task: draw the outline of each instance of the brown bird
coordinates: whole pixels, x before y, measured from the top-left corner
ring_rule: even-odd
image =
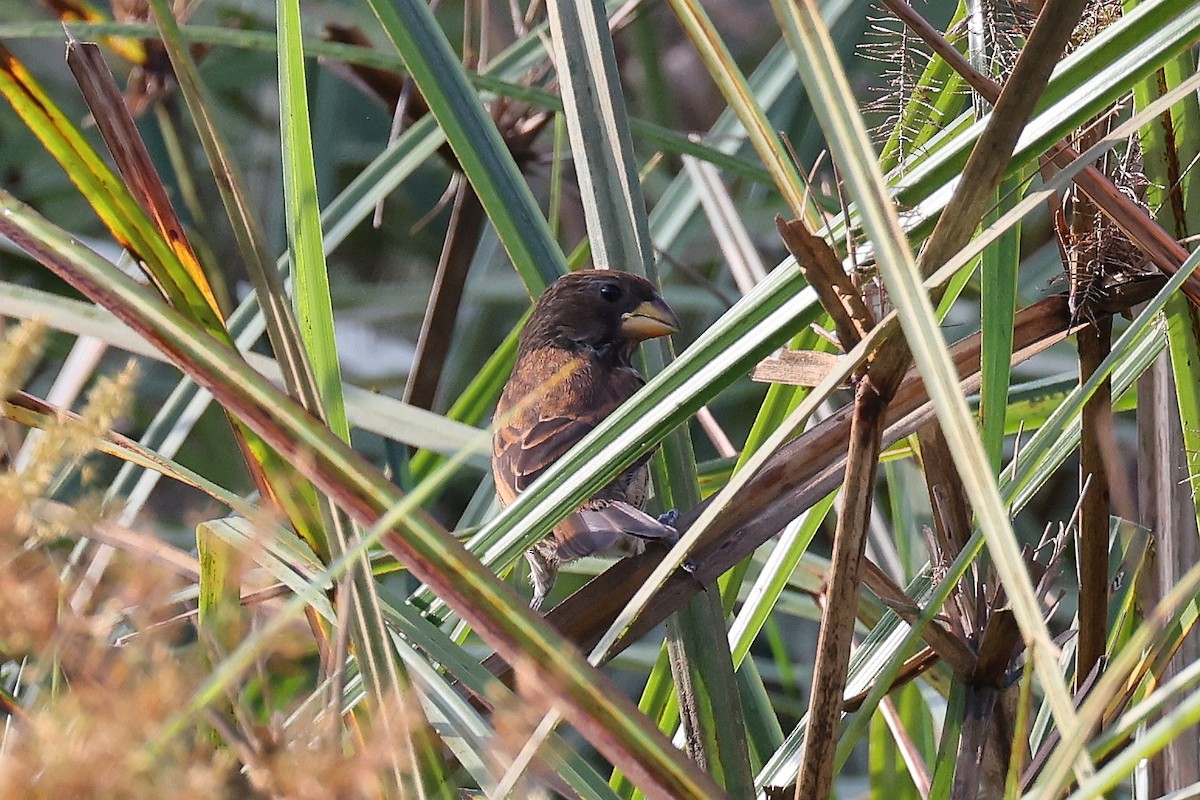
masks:
[[[679,331],[679,320],[649,281],[629,273],[605,269],[573,272],[558,279],[543,293],[521,333],[516,365],[498,403],[493,448],[493,472],[502,507],[508,504],[535,479],[645,383],[632,364],[632,354],[641,341]],[[559,565],[593,554],[634,555],[643,552],[647,538],[673,544],[678,537],[669,514],[658,520],[642,511],[648,496],[648,452],[585,502],[579,510],[557,525],[552,534],[527,551],[534,591],[531,607],[538,609],[553,586]]]

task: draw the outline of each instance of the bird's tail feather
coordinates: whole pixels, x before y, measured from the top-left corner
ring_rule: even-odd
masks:
[[[569,517],[555,529],[558,556],[561,560],[566,561],[602,553],[620,544],[624,535],[632,536],[639,539],[661,541],[668,545],[674,544],[680,537],[676,529],[629,504],[617,501],[609,503],[600,508],[584,508]]]

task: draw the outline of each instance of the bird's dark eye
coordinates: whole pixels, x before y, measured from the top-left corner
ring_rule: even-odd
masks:
[[[618,285],[611,283],[601,285],[599,291],[602,298],[608,302],[615,302],[620,299],[622,293],[621,289]]]

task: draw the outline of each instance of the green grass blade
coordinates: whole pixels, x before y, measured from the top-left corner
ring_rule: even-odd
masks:
[[[1142,5],[1125,15],[1063,60],[1058,66],[1016,148],[1008,168],[1010,173],[1025,165],[1117,99],[1131,83],[1148,74],[1195,40],[1200,28],[1200,8],[1181,0],[1159,0]],[[987,117],[964,128],[958,123],[946,129],[955,135],[938,137],[918,157],[919,163],[908,165],[903,174],[896,175],[894,186],[897,201],[906,207],[921,207],[921,215],[934,213],[947,197],[938,197],[937,188],[952,183],[960,172],[972,147],[987,121]],[[1173,23],[1167,27],[1160,22],[1168,17]]]
[[[563,255],[551,236],[548,225],[491,119],[487,116],[464,71],[427,5],[417,0],[400,0],[396,5],[379,0],[368,0],[385,32],[403,58],[411,76],[438,121],[514,265],[532,295],[540,294],[540,290],[566,271]]]
[[[642,194],[612,42],[602,4],[583,0],[563,0],[547,4],[554,52],[575,168],[588,229],[594,267],[625,269],[631,264],[650,265],[652,256]]]
[[[1017,305],[1018,271],[1020,264],[1020,224],[1009,229],[982,254],[980,276],[981,283],[980,302],[982,343],[981,358],[981,382],[979,412],[982,441],[994,473],[998,472],[1002,461],[1007,402],[1010,384],[1013,323]],[[984,217],[984,225],[999,218],[1016,203],[1023,180],[1019,174],[1002,182],[997,194],[998,205]]]
[[[1195,307],[1181,295],[1170,298],[1164,308],[1179,415],[1188,467],[1187,482],[1191,492],[1193,505],[1197,504],[1197,493],[1200,488],[1200,384],[1197,380],[1197,370],[1200,363],[1200,318]]]
[[[305,72],[299,3],[295,1],[277,4],[280,115],[285,215],[295,288],[295,302],[300,332],[309,356],[327,423],[336,434],[349,441],[349,428],[345,412],[321,226],[308,104],[308,90]]]

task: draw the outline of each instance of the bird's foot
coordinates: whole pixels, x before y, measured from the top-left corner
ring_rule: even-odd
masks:
[[[680,516],[679,509],[672,509],[660,515],[656,518],[660,524],[674,528]],[[694,573],[697,566],[693,559],[688,558],[679,565],[681,569],[690,574]],[[679,541],[680,534],[678,531],[673,539],[664,540],[664,542],[672,546]]]
[[[543,552],[540,543],[526,551],[526,558],[530,566],[530,579],[533,589],[533,595],[529,605],[533,611],[539,612],[556,581],[558,562],[549,557]]]
[[[675,529],[676,523],[680,517],[680,513],[678,509],[670,509],[670,510],[658,516],[657,521],[662,525]],[[679,565],[686,572],[690,574],[695,571],[696,565],[692,559],[688,558]],[[669,546],[674,546],[678,541],[681,534],[676,530],[675,537],[665,537],[662,541]]]

